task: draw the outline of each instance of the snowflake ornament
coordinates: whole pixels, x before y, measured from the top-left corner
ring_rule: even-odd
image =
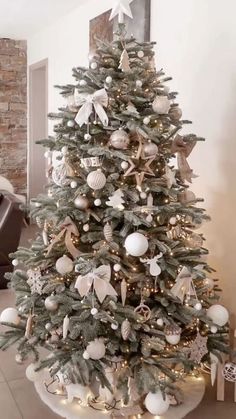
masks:
[[[42,277],[40,269],[36,269],[38,268],[34,269],[29,269],[27,272],[28,278],[27,283],[30,287],[32,294],[36,293],[40,295],[42,295],[43,292],[42,291],[45,284],[45,281],[42,281],[41,278]]]
[[[201,361],[204,355],[208,353],[207,345],[208,337],[204,337],[198,332],[196,337],[192,344],[190,346],[190,355],[189,359],[199,364]]]

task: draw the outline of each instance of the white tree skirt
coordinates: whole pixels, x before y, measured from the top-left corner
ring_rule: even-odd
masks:
[[[73,403],[68,403],[66,397],[50,394],[46,389],[44,384],[45,380],[48,382],[48,378],[45,374],[45,378],[43,381],[35,382],[35,387],[38,394],[43,402],[55,413],[63,418],[68,419],[111,419],[111,412],[103,412],[95,410],[89,407],[81,407],[75,399]],[[182,419],[191,411],[195,409],[202,399],[205,391],[205,382],[203,377],[196,378],[192,377],[188,377],[180,386],[184,393],[184,402],[182,405],[174,407],[170,407],[167,413],[160,418],[164,419]],[[142,419],[151,419],[153,418],[158,419],[160,416],[152,416],[151,414],[145,413],[142,417]]]

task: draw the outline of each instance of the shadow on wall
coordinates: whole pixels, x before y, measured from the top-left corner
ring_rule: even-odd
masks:
[[[209,209],[209,213],[213,220],[205,226],[204,231],[206,238],[209,237],[211,242],[208,246],[211,250],[209,257],[209,262],[217,271],[217,276],[220,280],[220,285],[223,290],[222,297],[222,302],[228,307],[230,311],[236,315],[236,189],[235,185],[236,157],[236,120],[235,116],[236,104],[236,99],[233,94],[236,86],[236,80],[233,80],[231,90],[234,99],[230,98],[229,103],[222,118],[223,123],[219,137],[218,148],[220,144],[218,167],[222,181],[223,188],[218,190],[214,189],[211,190],[211,201],[212,205]]]

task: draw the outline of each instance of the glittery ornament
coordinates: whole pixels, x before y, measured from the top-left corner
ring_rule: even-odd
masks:
[[[204,355],[208,353],[207,345],[208,337],[204,337],[198,332],[196,337],[192,344],[191,344],[189,348],[190,350],[190,355],[189,359],[199,364],[204,356]]]
[[[178,198],[179,202],[181,202],[183,204],[187,204],[191,202],[195,201],[196,197],[194,193],[193,192],[189,190],[186,190],[178,194]]]
[[[103,172],[99,169],[98,170],[90,172],[87,177],[87,183],[90,188],[94,190],[99,190],[103,188],[105,186],[106,182],[106,177]]]
[[[180,340],[181,331],[182,331],[180,327],[176,325],[170,325],[166,326],[164,331],[166,340],[169,344],[174,345],[178,344]]]
[[[180,119],[182,115],[182,111],[181,110],[178,106],[175,106],[170,109],[169,114],[171,118],[174,122],[178,122]]]
[[[54,183],[58,186],[62,187],[67,185],[70,184],[70,180],[66,178],[68,177],[72,177],[74,176],[74,172],[72,168],[66,163],[63,163],[53,168],[52,173],[52,179]]]
[[[94,341],[91,341],[86,348],[86,352],[88,353],[90,358],[94,360],[98,360],[104,357],[105,356],[106,348],[102,339],[94,339]]]
[[[154,100],[153,104],[152,105],[154,112],[161,115],[163,114],[167,114],[169,112],[170,106],[170,102],[167,96],[157,96]]]
[[[227,362],[224,366],[222,373],[224,378],[228,381],[231,382],[236,382],[236,364],[232,362]]]
[[[130,141],[128,134],[124,130],[120,129],[113,132],[110,138],[110,142],[111,146],[117,149],[127,149],[129,145]]]
[[[113,235],[113,231],[111,225],[108,223],[106,223],[103,229],[103,232],[105,239],[108,243],[112,241]]]
[[[156,144],[151,142],[147,143],[143,146],[143,148],[144,156],[148,158],[153,157],[155,157],[156,156],[158,152],[158,148]]]
[[[74,267],[73,261],[66,255],[63,255],[61,258],[57,259],[55,266],[58,273],[62,275],[68,274],[69,273],[73,271]]]
[[[121,333],[123,340],[128,340],[129,337],[131,332],[131,325],[128,319],[126,319],[122,322],[121,327]]]
[[[42,278],[41,272],[39,268],[34,268],[36,269],[30,269],[27,271],[27,275],[28,277],[27,282],[30,287],[31,291],[32,294],[36,293],[40,295],[42,295],[43,292],[42,291],[45,284],[45,282]]]

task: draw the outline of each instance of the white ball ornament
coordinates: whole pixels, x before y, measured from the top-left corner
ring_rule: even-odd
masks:
[[[131,234],[126,238],[124,246],[128,254],[132,256],[138,257],[144,255],[148,249],[148,241],[146,237],[142,234],[137,232]]]
[[[12,261],[12,265],[15,266],[17,266],[19,263],[18,259],[13,259]]]
[[[97,69],[98,66],[96,62],[92,62],[90,66],[92,70],[93,68],[93,70]]]
[[[110,138],[110,145],[117,149],[127,149],[129,145],[130,141],[128,134],[122,129],[120,129],[113,132]]]
[[[160,416],[165,414],[169,408],[170,404],[169,400],[166,395],[166,399],[164,400],[162,393],[159,389],[156,393],[149,392],[147,395],[144,402],[147,409],[152,415],[156,415]]]
[[[106,348],[102,339],[95,339],[95,340],[90,342],[87,347],[86,350],[88,353],[90,358],[94,360],[98,360],[104,357],[106,350]]]
[[[141,80],[137,80],[136,82],[136,86],[141,88],[143,83],[142,82]]]
[[[20,318],[18,315],[18,311],[14,308],[6,308],[1,312],[0,319],[0,323],[9,323],[17,325],[20,323]]]
[[[56,269],[59,274],[64,275],[73,271],[74,267],[73,261],[66,255],[64,255],[56,261],[56,266],[55,264]]]
[[[229,318],[229,314],[226,308],[219,304],[213,304],[207,311],[207,316],[217,325],[221,327],[223,326],[228,322]]]
[[[162,114],[166,114],[169,112],[170,106],[170,102],[167,96],[157,96],[154,100],[152,107],[155,113],[162,115]]]
[[[79,81],[79,85],[82,86],[82,87],[87,85],[87,84],[86,80],[83,80],[83,79]]]
[[[98,313],[98,309],[94,307],[94,308],[91,309],[91,313],[93,316],[97,314]]]
[[[212,334],[213,332],[213,334],[217,333],[217,329],[218,330],[216,326],[211,326],[210,330]]]
[[[129,166],[128,162],[124,161],[122,162],[121,163],[121,167],[123,170],[127,170]]]
[[[50,158],[51,156],[51,152],[49,150],[45,152],[44,155],[45,158]]]
[[[165,338],[168,343],[172,345],[177,345],[179,343],[180,339],[180,335],[178,334],[174,334],[170,335],[166,335]]]
[[[90,134],[88,133],[87,132],[84,136],[84,140],[87,141],[88,141],[92,138]]]
[[[106,78],[106,82],[107,84],[111,84],[112,82],[112,77],[111,76],[107,76]]]
[[[36,208],[40,208],[41,207],[41,203],[37,202],[35,202],[35,206]]]
[[[71,181],[70,185],[72,189],[75,189],[77,186],[77,182],[75,181]]]
[[[169,222],[171,225],[175,225],[177,221],[177,220],[175,216],[172,216],[169,220]]]
[[[16,363],[21,364],[23,363],[23,360],[21,354],[19,354],[19,353],[15,355],[15,359]]]
[[[94,205],[98,207],[99,206],[100,206],[102,202],[101,201],[100,199],[95,199],[94,204]]]
[[[90,172],[87,177],[87,183],[90,188],[94,190],[99,190],[103,188],[105,186],[106,182],[106,177],[103,172],[99,169],[96,170],[91,172]]]
[[[147,197],[147,196],[146,192],[141,192],[140,195],[141,200],[142,199],[146,199]]]
[[[146,125],[148,125],[150,122],[150,117],[146,117],[143,119],[143,123]]]
[[[71,128],[74,127],[75,123],[73,120],[70,120],[67,122],[67,126]]]
[[[112,322],[111,327],[113,330],[117,330],[118,329],[118,325],[114,323],[113,324]]]
[[[157,319],[157,325],[161,327],[164,325],[164,322],[162,318],[158,318],[160,319]]]
[[[137,55],[139,58],[143,58],[144,57],[144,53],[141,49],[140,51],[138,51]]]
[[[195,304],[194,308],[198,311],[200,311],[202,308],[202,304],[199,302]]]
[[[82,355],[85,360],[91,359],[90,358],[90,357],[89,353],[85,350],[83,353],[83,355]]]
[[[83,230],[86,232],[88,232],[90,228],[89,225],[90,224],[87,224],[83,225]]]
[[[38,371],[34,371],[38,368],[38,364],[36,363],[31,363],[26,369],[26,376],[28,380],[33,382],[40,381],[42,378],[43,380],[43,374],[44,376],[43,370]]]
[[[51,312],[55,312],[58,308],[58,303],[54,297],[52,296],[50,296],[46,298],[44,304],[45,304],[45,308],[49,311]]]
[[[119,264],[115,264],[113,267],[113,268],[115,272],[119,272],[121,268],[121,265]]]

